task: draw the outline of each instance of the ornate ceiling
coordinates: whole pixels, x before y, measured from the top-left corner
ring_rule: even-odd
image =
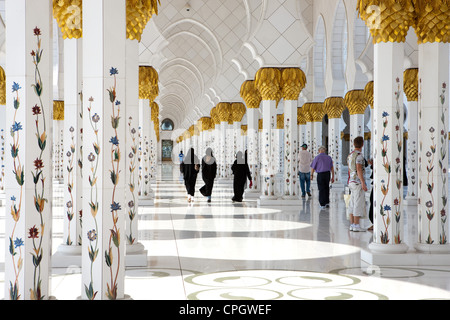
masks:
[[[160,107],[161,118],[171,118],[175,123],[175,127],[187,128],[202,116],[209,116],[212,108],[219,102],[241,102],[240,87],[245,80],[254,78],[257,70],[263,66],[306,66],[308,53],[313,43],[309,23],[299,12],[306,12],[310,16],[310,1],[259,0],[171,0],[161,2],[158,15],[152,17],[143,34],[140,46],[140,65],[151,65],[159,72],[160,86],[160,94],[156,101]]]

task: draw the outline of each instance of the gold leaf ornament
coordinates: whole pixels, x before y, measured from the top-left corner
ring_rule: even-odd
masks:
[[[328,116],[329,119],[336,119],[341,118],[342,113],[345,109],[345,103],[343,98],[341,97],[330,97],[324,100],[324,111]]]
[[[269,100],[276,101],[277,103],[281,100],[282,96],[281,85],[281,72],[279,68],[260,68],[257,72],[255,78],[255,83],[257,88],[260,93],[262,100]]]

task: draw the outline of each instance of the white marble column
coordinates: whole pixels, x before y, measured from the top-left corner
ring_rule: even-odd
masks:
[[[272,148],[274,143],[273,140],[273,133],[275,125],[274,114],[276,106],[276,100],[263,100],[261,103],[263,128],[261,134],[261,154],[260,154],[262,166],[260,172],[262,178],[261,193],[260,200],[276,200],[275,191],[275,176],[276,172],[274,172]]]
[[[139,199],[139,205],[153,205],[154,201],[154,196],[153,191],[151,187],[151,163],[150,159],[151,145],[151,130],[153,130],[153,126],[151,122],[151,112],[150,103],[148,99],[140,99],[139,104],[139,125],[141,128],[141,135],[140,139],[141,149],[141,159],[140,163],[141,171],[141,177],[139,189],[140,190]]]
[[[139,160],[138,162],[139,137],[139,43],[135,40],[126,39],[126,107],[124,120],[126,120],[126,130],[125,149],[124,156],[126,164],[125,178],[126,182],[125,195],[125,202],[126,212],[125,216],[126,246],[126,266],[147,266],[147,252],[144,247],[139,241],[138,234],[139,191]]]
[[[52,82],[53,31],[52,26],[52,2],[48,0],[7,0],[5,8],[6,22],[6,60],[8,61],[6,71],[6,89],[7,93],[6,124],[7,130],[5,146],[7,149],[5,163],[5,189],[6,193],[4,238],[6,244],[4,274],[5,299],[14,300],[42,300],[50,298],[50,292],[52,224],[52,116],[53,103]]]
[[[126,201],[125,197],[126,187],[125,168],[126,128],[127,124],[125,112],[126,96],[126,0],[91,0],[83,2],[83,103],[87,111],[83,118],[83,142],[85,147],[83,151],[85,157],[83,169],[83,214],[82,299],[107,299],[114,300],[124,298],[125,256],[125,225]]]
[[[81,266],[82,220],[83,207],[82,198],[83,187],[82,189],[83,142],[82,138],[83,134],[83,112],[82,79],[82,39],[73,38],[64,40],[64,95],[65,99],[64,116],[64,150],[66,150],[64,160],[64,216],[63,242],[59,247],[52,259],[52,265],[56,267]]]
[[[374,191],[374,240],[369,246],[371,251],[377,253],[405,253],[408,247],[404,242],[403,225],[403,180],[403,73],[404,43],[400,42],[376,43],[374,50],[375,56],[374,79],[374,114],[376,126],[374,130],[374,171],[373,187]]]
[[[306,139],[304,142],[308,145],[308,149],[311,153],[314,158],[317,154],[317,147],[314,138],[314,123],[313,116],[311,110],[312,103],[305,103],[302,107],[303,115],[305,119],[306,123],[306,133],[305,135]]]
[[[324,110],[328,117],[328,154],[332,157],[334,166],[335,176],[335,181],[332,188],[341,187],[348,182],[346,181],[341,181],[341,147],[340,128],[340,124],[342,113],[345,108],[345,100],[341,97],[330,97],[324,100]]]
[[[314,102],[316,103],[311,103],[310,111],[312,118],[313,122],[313,126],[312,130],[313,132],[312,136],[313,156],[317,156],[319,152],[318,151],[319,147],[322,145],[323,137],[323,127],[322,123],[324,115],[323,103]],[[327,152],[329,152],[328,149]]]
[[[259,108],[249,108],[247,110],[247,131],[248,147],[247,149],[248,163],[252,177],[252,186],[247,189],[245,193],[245,197],[252,198],[259,197],[260,191],[260,177],[259,156],[260,152],[258,144],[259,137],[258,132]]]
[[[298,200],[298,187],[297,183],[298,169],[298,137],[297,114],[297,100],[284,100],[284,195],[283,199],[288,200]]]
[[[405,198],[404,204],[407,205],[417,206],[418,194],[418,147],[419,143],[418,134],[418,119],[419,115],[418,110],[418,68],[411,69],[404,70],[404,89],[407,99],[408,116],[407,120],[408,124],[407,155],[407,180],[408,178],[407,194]]]
[[[449,128],[448,109],[449,97],[448,93],[449,73],[449,43],[432,42],[419,44],[419,138],[420,142],[419,149],[419,193],[418,228],[418,242],[415,248],[421,252],[442,253],[450,253],[450,244],[448,243],[449,225],[447,220],[448,214],[448,135]]]

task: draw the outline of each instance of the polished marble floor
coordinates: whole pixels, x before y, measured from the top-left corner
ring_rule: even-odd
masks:
[[[139,240],[148,251],[148,267],[130,267],[126,269],[125,291],[132,299],[173,300],[196,299],[256,299],[260,300],[279,299],[368,299],[450,299],[450,266],[400,266],[381,267],[365,264],[360,258],[360,250],[368,245],[372,236],[371,232],[349,232],[342,190],[332,189],[330,209],[320,210],[315,190],[311,199],[305,199],[299,207],[258,207],[256,200],[248,199],[241,203],[231,203],[232,183],[215,183],[212,202],[208,203],[198,192],[194,203],[188,205],[184,187],[176,166],[161,164],[159,178],[153,186],[156,195],[154,207],[140,207],[139,224]],[[60,300],[74,300],[81,295],[81,270],[77,268],[53,268],[51,295]],[[62,207],[62,186],[57,184],[54,193],[53,252],[61,244],[63,220]],[[4,208],[0,210],[0,300],[4,295],[4,261],[5,255]],[[415,243],[414,207],[405,207],[405,242]],[[362,220],[366,227],[370,226],[369,220]],[[197,191],[202,185],[200,179],[197,183]]]

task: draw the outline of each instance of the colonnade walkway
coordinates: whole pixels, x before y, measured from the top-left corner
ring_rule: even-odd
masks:
[[[154,184],[155,206],[139,207],[139,240],[148,251],[148,267],[127,267],[125,279],[125,293],[133,299],[171,300],[200,299],[351,299],[450,299],[450,266],[405,267],[399,266],[382,267],[368,265],[360,259],[360,250],[367,246],[372,236],[372,232],[349,232],[342,190],[332,189],[330,208],[320,210],[315,190],[311,199],[306,198],[300,207],[284,207],[280,208],[258,207],[256,200],[245,200],[241,203],[232,203],[232,182],[215,183],[211,204],[197,192],[194,204],[188,204],[185,190],[177,166],[164,163],[158,167],[158,179]],[[60,300],[70,300],[80,298],[82,288],[80,267],[54,268],[51,280],[51,295]],[[63,194],[61,185],[54,190],[53,233],[53,253],[62,242],[63,210]],[[3,205],[0,215],[0,300],[5,293],[4,282],[5,243],[4,222],[5,209]],[[405,207],[405,240],[408,245],[413,246],[416,231],[409,227],[408,221],[416,218],[416,207]],[[202,186],[200,175],[196,190]],[[370,225],[369,220],[364,220],[366,227]]]

